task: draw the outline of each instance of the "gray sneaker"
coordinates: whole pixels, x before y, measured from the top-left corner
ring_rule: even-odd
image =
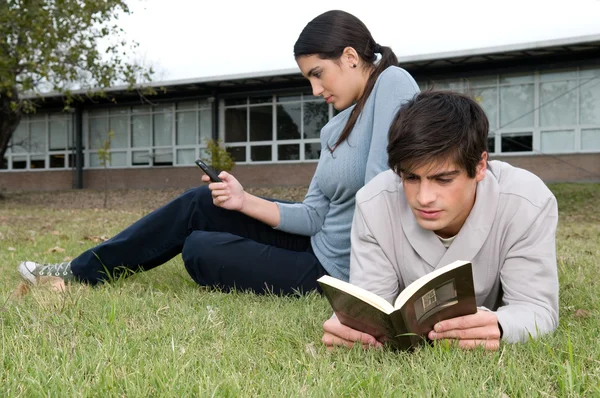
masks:
[[[71,270],[71,262],[66,262],[54,264],[40,264],[30,261],[24,261],[19,264],[18,270],[22,278],[31,283],[36,285],[41,277],[57,277],[62,279],[66,282],[74,279],[74,276]]]

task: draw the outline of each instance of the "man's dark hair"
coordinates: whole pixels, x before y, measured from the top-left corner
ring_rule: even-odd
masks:
[[[482,108],[472,98],[459,93],[429,90],[419,93],[411,100],[402,106],[391,124],[387,149],[389,167],[397,173],[408,170],[413,170],[425,164],[444,162],[448,159],[465,170],[470,178],[475,178],[477,164],[482,158],[482,153],[487,150],[489,123],[486,115]]]

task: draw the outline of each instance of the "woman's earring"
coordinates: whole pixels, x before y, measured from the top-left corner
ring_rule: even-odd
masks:
[[[352,67],[352,68],[356,68],[357,66],[357,64],[353,64]]]

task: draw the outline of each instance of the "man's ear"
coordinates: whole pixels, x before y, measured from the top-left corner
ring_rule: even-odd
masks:
[[[344,49],[341,58],[342,64],[351,68],[355,68],[359,66],[360,58],[358,54],[354,48],[349,46],[345,48]]]
[[[477,182],[478,182],[482,181],[485,177],[486,172],[487,168],[488,154],[485,150],[482,154],[481,158],[476,167],[476,173],[475,177]]]

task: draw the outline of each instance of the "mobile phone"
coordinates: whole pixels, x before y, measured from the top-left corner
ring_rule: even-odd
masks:
[[[212,182],[222,182],[222,181],[218,176],[213,169],[212,169],[205,163],[200,159],[196,159],[195,162],[209,177]]]

